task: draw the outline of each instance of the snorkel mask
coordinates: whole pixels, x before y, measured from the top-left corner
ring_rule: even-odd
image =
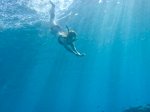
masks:
[[[69,26],[66,26],[68,33],[68,37],[74,39],[72,40],[76,40],[77,34],[74,30],[71,30],[67,27]]]

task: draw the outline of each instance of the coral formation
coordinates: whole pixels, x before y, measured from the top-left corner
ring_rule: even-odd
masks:
[[[150,112],[150,104],[148,104],[144,106],[132,107],[123,111],[124,112]]]

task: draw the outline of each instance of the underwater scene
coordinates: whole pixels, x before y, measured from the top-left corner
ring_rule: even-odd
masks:
[[[0,112],[150,112],[150,0],[0,0]]]

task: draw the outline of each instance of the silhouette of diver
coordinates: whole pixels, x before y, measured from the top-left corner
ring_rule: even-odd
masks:
[[[74,54],[78,56],[82,56],[86,55],[83,53],[82,54],[78,51],[77,50],[74,43],[77,39],[76,37],[77,35],[75,31],[69,29],[68,26],[66,26],[67,30],[67,32],[64,32],[60,26],[56,24],[58,23],[55,22],[55,4],[50,0],[50,2],[52,6],[50,12],[50,19],[51,33],[56,36],[58,37],[58,42],[62,45],[63,45],[65,49]]]

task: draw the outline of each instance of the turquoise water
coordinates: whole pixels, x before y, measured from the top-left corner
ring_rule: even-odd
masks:
[[[77,48],[82,52],[86,52],[86,56],[82,57],[77,57],[67,51],[57,42],[57,38],[50,33],[48,11],[50,7],[47,0],[38,0],[1,0],[0,3],[0,112],[121,112],[125,109],[134,106],[150,104],[150,24],[150,0],[144,0],[80,0],[76,1],[70,0],[58,0],[54,1],[57,6],[57,20],[65,29],[65,25],[67,25],[78,32],[78,40],[76,43]]]

